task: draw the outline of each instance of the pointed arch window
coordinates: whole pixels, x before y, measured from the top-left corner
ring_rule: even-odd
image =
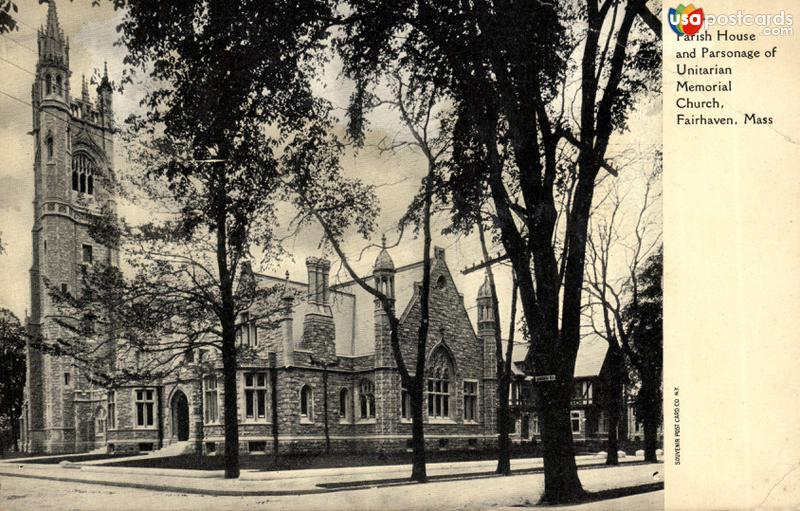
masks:
[[[54,142],[52,134],[48,132],[45,142],[47,158],[48,160],[52,160],[54,153]]]
[[[46,95],[48,95],[52,93],[52,78],[50,74],[47,74],[45,80],[45,91]]]
[[[453,365],[449,355],[444,348],[439,348],[433,353],[429,362],[427,383],[428,413],[429,418],[450,418],[451,414],[450,399],[451,385],[453,373]]]
[[[84,153],[78,153],[73,157],[72,164],[72,190],[93,195],[94,193],[94,174],[95,166],[93,161],[89,156]]]
[[[60,96],[61,94],[62,96],[62,79],[61,75],[56,75],[56,81],[55,79],[56,85],[56,94]]]
[[[359,392],[360,414],[361,419],[375,418],[375,396],[374,383],[367,379],[362,379],[359,386]]]

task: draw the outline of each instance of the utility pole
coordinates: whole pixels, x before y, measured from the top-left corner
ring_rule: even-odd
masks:
[[[508,254],[502,254],[498,253],[496,257],[483,261],[479,263],[473,263],[473,265],[465,268],[460,272],[465,275],[473,272],[505,261],[509,259]]]

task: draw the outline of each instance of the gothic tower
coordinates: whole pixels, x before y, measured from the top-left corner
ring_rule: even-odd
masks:
[[[375,350],[374,361],[375,370],[374,375],[374,387],[375,395],[381,397],[376,403],[376,414],[375,433],[380,435],[396,433],[398,429],[400,409],[401,390],[402,386],[391,347],[391,330],[388,317],[380,300],[374,299],[374,306]],[[375,261],[373,268],[374,287],[390,299],[392,307],[394,310],[395,292],[395,279],[396,269],[393,261],[386,247],[385,235],[382,240],[382,248]],[[391,441],[382,441],[383,444],[391,444]]]
[[[483,342],[484,372],[483,378],[484,382],[484,402],[485,431],[489,434],[494,434],[496,430],[497,383],[496,358],[495,321],[491,286],[487,275],[478,292],[476,301],[478,320],[477,336]]]
[[[51,0],[48,5],[47,22],[38,32],[38,59],[32,91],[33,134],[35,147],[34,174],[34,220],[32,232],[31,309],[29,324],[31,331],[51,340],[58,339],[60,328],[52,319],[53,307],[49,292],[52,287],[72,293],[80,291],[82,266],[100,263],[117,265],[117,252],[99,244],[90,237],[88,230],[90,219],[104,208],[116,209],[113,193],[113,129],[112,90],[106,71],[97,90],[96,103],[92,102],[84,79],[81,99],[74,99],[70,92],[69,44],[59,24],[55,2]],[[87,450],[105,443],[105,421],[97,418],[104,411],[105,390],[92,385],[67,358],[42,353],[28,346],[27,405],[25,424],[27,449],[36,452],[66,452]]]
[[[387,315],[380,300],[374,299],[375,348],[375,368],[390,367],[395,366],[391,345],[390,334],[390,328]],[[374,288],[386,296],[393,302],[395,298],[395,265],[386,248],[385,235],[382,242],[382,249],[378,255],[373,267]]]

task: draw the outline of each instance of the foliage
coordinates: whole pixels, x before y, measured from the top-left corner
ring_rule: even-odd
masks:
[[[10,432],[10,436],[15,443],[19,438],[19,432],[17,428],[18,420],[21,415],[24,397],[24,389],[26,378],[25,344],[27,337],[25,329],[13,313],[6,309],[0,309],[0,415],[6,419]]]
[[[396,65],[441,89],[454,106],[453,162],[443,180],[450,186],[454,230],[469,231],[486,216],[493,234],[502,242],[518,279],[522,309],[533,340],[529,367],[557,377],[557,382],[543,390],[543,440],[545,448],[545,501],[558,502],[575,498],[581,491],[574,460],[568,416],[572,374],[579,343],[586,240],[595,182],[601,169],[616,173],[605,157],[612,134],[626,128],[626,120],[637,98],[656,75],[658,43],[636,45],[641,18],[660,40],[644,0],[553,3],[505,0],[473,2],[377,1],[349,3],[350,12],[337,43],[345,64],[345,72],[358,83],[349,112],[357,116],[371,85]],[[357,117],[350,127],[357,129],[365,124]]]
[[[639,292],[626,305],[623,312],[624,321],[630,333],[632,349],[641,366],[638,370],[635,378],[640,384],[639,396],[635,403],[636,419],[660,422],[661,418],[663,355],[663,247],[659,247],[657,251],[646,260],[639,274],[641,285]],[[642,387],[648,387],[643,394]]]
[[[0,0],[0,34],[1,34],[18,30],[18,25],[16,20],[14,17],[18,12],[18,7],[15,1],[11,0]]]

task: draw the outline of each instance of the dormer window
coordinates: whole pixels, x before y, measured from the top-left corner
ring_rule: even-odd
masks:
[[[73,157],[72,164],[72,189],[81,193],[85,193],[93,195],[94,191],[94,163],[85,153],[78,153]]]

